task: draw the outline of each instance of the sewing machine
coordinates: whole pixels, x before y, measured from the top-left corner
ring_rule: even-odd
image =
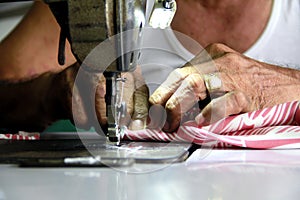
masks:
[[[75,0],[46,0],[61,27],[61,29],[58,60],[60,64],[64,64],[64,50],[66,38],[70,39],[73,53],[81,63],[91,51],[100,43],[107,39],[114,40],[116,60],[105,69],[84,65],[86,71],[103,72],[106,79],[106,114],[108,121],[108,127],[105,131],[110,142],[119,144],[122,137],[122,127],[120,127],[121,118],[126,115],[126,104],[122,99],[122,83],[127,82],[122,76],[122,72],[132,71],[136,68],[140,54],[141,41],[143,29],[146,23],[146,0],[87,0],[83,1]],[[155,0],[150,17],[149,24],[155,28],[165,28],[169,26],[176,11],[176,4],[175,0]]]
[[[68,133],[42,133],[39,141],[0,141],[0,163],[13,164],[21,164],[27,166],[61,166],[72,167],[85,166],[89,167],[100,166],[130,166],[136,163],[160,163],[169,164],[175,162],[182,162],[187,158],[191,144],[187,143],[124,142],[119,146],[122,136],[123,129],[120,125],[120,119],[126,111],[126,105],[120,97],[119,82],[127,82],[122,77],[122,72],[132,71],[136,68],[139,58],[143,28],[146,23],[146,0],[59,0],[45,0],[49,5],[58,22],[62,28],[60,36],[58,60],[60,64],[64,64],[64,52],[65,42],[67,37],[71,43],[73,52],[79,61],[83,63],[83,70],[91,74],[96,73],[103,72],[106,78],[106,98],[108,126],[105,132],[108,142],[93,132],[90,138],[88,132],[68,135]],[[106,68],[98,68],[93,65],[86,65],[85,59],[98,44],[106,40],[114,40],[115,54],[116,60]],[[176,4],[174,0],[156,0],[151,11],[151,16],[148,23],[155,28],[164,28],[170,25],[176,9]],[[126,37],[121,37],[124,32],[126,32]],[[119,35],[119,37],[111,37],[115,35]],[[132,48],[132,52],[127,50]]]

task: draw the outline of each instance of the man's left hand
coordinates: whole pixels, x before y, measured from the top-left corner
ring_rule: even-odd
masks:
[[[300,72],[296,70],[263,63],[249,58],[241,54],[222,44],[214,44],[209,46],[192,60],[183,67],[179,68],[172,72],[165,82],[156,90],[150,98],[150,103],[164,105],[167,112],[167,120],[164,131],[174,131],[179,125],[183,115],[185,113],[197,103],[202,101],[210,96],[212,99],[209,104],[204,107],[196,118],[196,122],[200,125],[207,125],[230,115],[253,111],[278,104],[295,100],[300,100]]]

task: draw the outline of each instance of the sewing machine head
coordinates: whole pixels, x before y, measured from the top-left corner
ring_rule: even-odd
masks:
[[[83,61],[85,58],[98,44],[107,39],[114,38],[115,50],[117,60],[105,69],[104,74],[106,78],[106,100],[108,124],[107,135],[110,141],[119,144],[122,134],[122,127],[119,126],[119,121],[126,111],[126,103],[122,101],[120,91],[123,89],[119,87],[126,81],[121,77],[121,72],[133,71],[136,68],[140,55],[142,31],[146,23],[146,0],[87,0],[83,1],[77,0],[45,0],[49,5],[58,22],[62,28],[60,41],[62,44],[67,37],[70,41],[73,53],[79,61]],[[176,11],[176,4],[175,0],[155,0],[152,10],[149,23],[153,28],[164,28],[169,26]],[[59,61],[63,63],[63,51],[59,50]],[[92,68],[94,66],[87,66],[92,71],[99,71],[103,72],[103,69]],[[121,35],[126,31],[126,37]],[[115,37],[111,37],[118,34],[121,36]],[[64,46],[63,44],[58,46]]]

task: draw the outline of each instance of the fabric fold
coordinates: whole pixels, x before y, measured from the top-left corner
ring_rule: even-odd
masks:
[[[160,130],[150,130],[150,129],[135,131],[126,130],[125,138],[132,140],[145,140],[169,142],[175,141],[178,142],[192,142],[196,144],[213,146],[218,147],[238,147],[263,149],[276,148],[300,148],[300,126],[298,126],[300,115],[299,102],[297,101],[282,104],[256,111],[228,117],[208,126],[200,127],[199,128],[195,122],[187,122],[180,126],[177,132],[171,133],[165,133]]]

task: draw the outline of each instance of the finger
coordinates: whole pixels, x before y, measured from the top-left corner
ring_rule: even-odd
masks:
[[[180,122],[184,114],[194,106],[199,100],[203,100],[207,97],[206,88],[203,80],[200,74],[191,74],[184,80],[178,89],[171,97],[167,102],[165,108],[166,106],[167,116],[167,122],[168,122],[164,128],[165,131],[172,131],[176,129],[180,124]]]
[[[72,107],[74,120],[76,126],[80,125],[80,128],[87,129],[94,125],[96,123],[98,123],[98,116],[95,115],[96,102],[95,100],[96,96],[97,84],[98,84],[100,79],[99,80],[100,75],[98,74],[90,73],[83,71],[79,71],[77,74],[74,88],[73,89],[73,103],[72,101],[73,106]],[[83,106],[84,108],[82,109],[79,107]],[[84,114],[81,117],[80,114]],[[74,116],[75,113],[76,116]]]
[[[228,53],[234,53],[235,51],[225,45],[221,44],[212,44],[207,47],[188,63],[182,68],[179,68],[173,71],[167,79],[153,94],[149,100],[151,104],[159,104],[164,105],[181,84],[182,81],[190,74],[195,73],[204,74],[211,73],[219,71],[219,68],[214,63],[213,59],[220,57]]]
[[[101,126],[105,125],[107,123],[106,110],[105,96],[106,92],[106,80],[103,74],[101,74],[99,78],[98,83],[96,87],[95,103],[97,119]]]
[[[186,67],[182,68],[179,68],[175,70],[171,73],[167,79],[151,96],[149,100],[150,103],[154,105],[155,104],[157,104],[164,105],[166,102],[177,89],[181,84],[182,81],[190,74],[197,72],[197,70],[193,67]]]
[[[226,117],[230,115],[237,114],[244,112],[248,112],[252,110],[253,110],[249,99],[245,94],[241,92],[233,91],[211,101],[202,111],[195,119],[198,125],[202,125],[203,126],[208,125]]]
[[[87,125],[88,119],[85,109],[84,103],[81,94],[80,96],[80,91],[75,81],[77,76],[80,66],[77,62],[75,64],[69,67],[65,70],[63,71],[66,73],[60,73],[65,75],[66,86],[73,90],[71,90],[71,94],[67,93],[66,95],[71,96],[71,100],[73,119],[72,118],[73,123],[77,125],[78,127],[83,128]]]
[[[134,96],[134,111],[132,116],[132,120],[130,124],[130,129],[133,130],[137,130],[144,129],[146,125],[148,113],[148,90],[147,86],[143,86],[137,89],[136,90]]]
[[[132,130],[137,130],[144,129],[146,125],[148,114],[148,109],[149,105],[148,103],[149,95],[149,91],[147,85],[146,85],[141,72],[139,66],[133,74],[135,79],[134,81],[135,87],[136,88],[134,94],[133,111],[132,120],[129,127]]]
[[[85,110],[84,103],[79,91],[78,87],[75,84],[72,91],[72,105],[73,119],[73,123],[74,123],[80,128],[88,128],[87,126],[88,121],[88,117]]]

